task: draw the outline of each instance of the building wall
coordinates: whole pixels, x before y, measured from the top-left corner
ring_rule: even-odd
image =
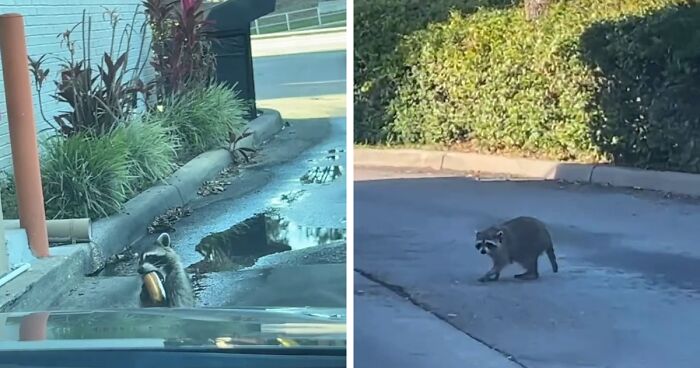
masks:
[[[67,104],[58,103],[52,96],[55,92],[55,81],[61,68],[59,58],[65,58],[70,55],[65,46],[61,44],[62,38],[57,36],[81,22],[84,9],[86,17],[91,17],[92,25],[90,44],[90,54],[94,64],[100,59],[104,52],[109,52],[112,44],[112,28],[107,10],[116,10],[119,18],[114,49],[118,48],[119,40],[126,25],[133,22],[135,29],[129,47],[129,68],[135,66],[141,46],[143,50],[141,58],[150,57],[148,32],[142,44],[140,29],[145,19],[140,0],[0,0],[0,13],[19,13],[24,16],[27,47],[29,55],[36,60],[43,54],[47,54],[43,69],[50,68],[50,74],[43,86],[41,98],[44,116],[55,125],[52,117],[69,108]],[[0,170],[11,170],[11,159],[6,112],[4,83],[0,83],[0,113]],[[40,114],[38,94],[34,88],[33,95],[35,109],[34,113],[38,131],[43,135],[52,133]],[[79,25],[70,38],[76,42],[76,55],[82,57],[83,50],[82,37],[82,29]],[[152,69],[148,64],[142,79],[147,80],[152,77]],[[123,41],[122,50],[127,50],[126,41]],[[34,86],[33,77],[30,77]]]

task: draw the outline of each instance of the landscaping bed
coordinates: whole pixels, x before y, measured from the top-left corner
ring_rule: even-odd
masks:
[[[47,219],[76,218],[104,218],[121,212],[126,202],[147,189],[162,183],[187,162],[203,152],[227,148],[233,160],[248,159],[254,147],[239,144],[249,133],[244,113],[247,102],[238,97],[238,93],[233,87],[215,80],[215,60],[204,32],[207,24],[201,11],[202,1],[176,2],[161,0],[149,0],[135,8],[131,23],[122,26],[122,16],[114,11],[107,11],[99,16],[108,16],[112,30],[112,46],[101,55],[90,55],[91,33],[94,14],[83,13],[82,21],[59,35],[64,52],[30,59],[29,66],[39,100],[39,111],[48,132],[41,137],[41,171]],[[3,213],[5,218],[18,218],[13,177],[9,174],[3,179],[2,192]],[[42,107],[42,95],[48,95],[67,108],[53,116],[47,117]],[[59,60],[60,70],[53,73],[45,64],[49,60]],[[52,82],[56,86],[54,94],[46,90]],[[153,76],[145,77],[147,67],[153,71]],[[150,36],[152,40],[149,51],[145,41]],[[130,43],[139,41],[141,48],[134,48]],[[136,19],[145,19],[143,24],[137,24]]]

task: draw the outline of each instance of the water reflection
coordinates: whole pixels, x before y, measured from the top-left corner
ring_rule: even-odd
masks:
[[[346,229],[302,226],[281,216],[276,211],[268,211],[254,216],[236,225],[225,231],[208,235],[195,247],[196,251],[202,255],[203,260],[190,266],[190,270],[197,272],[211,272],[227,270],[234,270],[251,266],[261,257],[271,254],[296,249],[300,249],[329,243],[338,240],[345,239]]]
[[[342,170],[341,166],[337,165],[330,165],[332,166],[316,167],[312,168],[307,171],[300,179],[302,183],[307,184],[324,184],[333,181],[342,176]]]
[[[10,316],[0,326],[0,341],[57,340],[134,339],[154,338],[162,339],[168,347],[186,347],[219,346],[220,340],[236,346],[256,345],[290,347],[289,341],[293,341],[293,346],[345,346],[345,320],[321,320],[300,315],[291,315],[284,313],[212,311],[205,315],[195,311],[190,314],[170,314],[157,311],[150,313],[142,313],[138,311],[51,314],[45,313],[37,320],[36,315]],[[28,339],[26,331],[31,324],[35,336]],[[303,329],[279,328],[286,325],[303,327]]]

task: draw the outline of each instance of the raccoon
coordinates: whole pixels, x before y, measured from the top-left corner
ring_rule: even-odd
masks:
[[[163,285],[165,292],[165,299],[162,303],[157,305],[152,302],[144,285],[142,285],[140,296],[141,307],[194,307],[194,294],[191,282],[177,254],[171,246],[170,236],[166,233],[162,233],[157,239],[153,245],[147,249],[140,255],[139,262],[139,266],[137,271],[140,275],[144,275],[150,272],[155,271],[158,275]]]
[[[538,260],[540,255],[545,252],[551,264],[553,272],[558,272],[558,267],[551,237],[544,223],[532,217],[521,216],[483,230],[476,232],[476,249],[482,254],[489,255],[493,262],[492,268],[477,281],[497,281],[503,268],[515,261],[527,270],[523,273],[514,277],[523,280],[533,280],[539,278],[538,267]]]
[[[222,252],[220,248],[215,246],[210,242],[201,242],[195,246],[195,251],[197,252],[207,261],[212,262],[216,259],[220,259]]]

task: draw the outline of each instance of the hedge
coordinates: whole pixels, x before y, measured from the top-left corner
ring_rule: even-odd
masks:
[[[431,23],[446,20],[450,9],[460,10],[466,13],[474,12],[481,6],[507,6],[512,0],[438,0],[434,1],[414,0],[356,0],[354,4],[354,124],[355,140],[359,142],[377,143],[387,139],[389,134],[387,128],[393,117],[385,111],[386,104],[395,97],[394,93],[406,71],[403,55],[397,52],[398,46],[404,36],[409,35]]]
[[[395,11],[402,4],[420,4],[413,1],[381,1],[361,0],[355,2],[355,112],[356,143],[468,144],[470,148],[490,152],[509,152],[536,157],[583,161],[605,161],[645,168],[700,172],[700,114],[698,100],[700,85],[700,21],[700,8],[697,1],[669,0],[583,0],[555,1],[545,17],[537,22],[526,22],[520,5],[508,6],[502,2],[437,0],[424,8],[416,7]],[[362,31],[362,27],[373,24],[374,29]]]

